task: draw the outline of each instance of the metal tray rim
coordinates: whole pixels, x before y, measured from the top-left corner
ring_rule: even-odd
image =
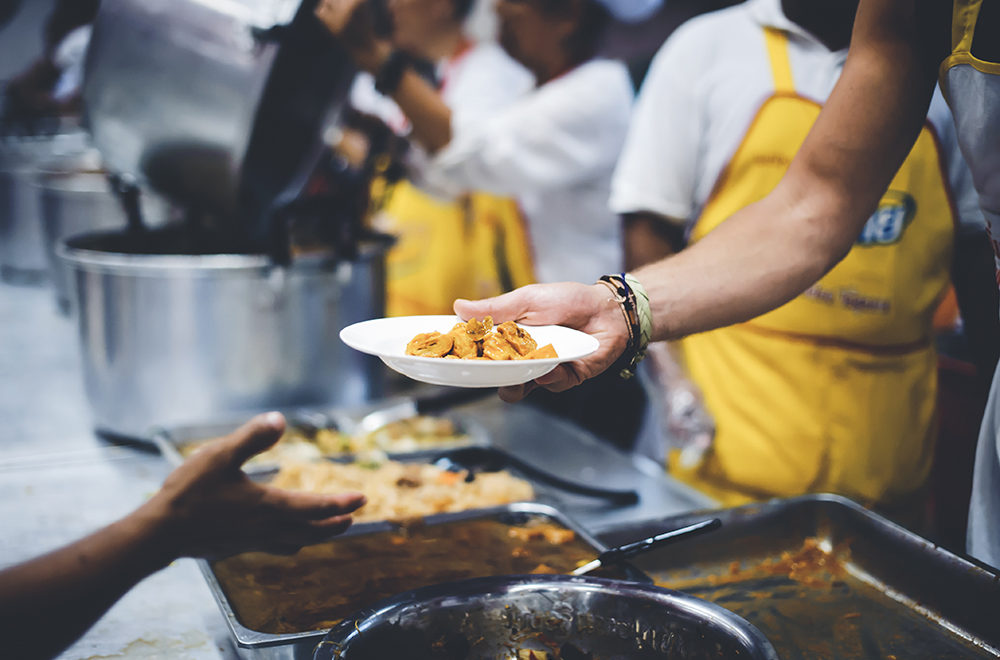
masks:
[[[218,434],[222,428],[231,427],[235,429],[251,417],[252,413],[243,416],[226,417],[194,423],[155,427],[149,434],[149,439],[171,465],[177,467],[185,461],[178,448],[190,442],[180,438],[197,435],[207,438]],[[443,451],[456,448],[493,446],[485,429],[466,416],[448,411],[437,415],[450,419],[458,425],[462,432],[470,438],[469,442],[402,452],[386,452],[386,456],[391,460],[412,459],[433,456]],[[350,430],[354,425],[346,411],[329,410],[302,409],[282,411],[291,427],[299,420],[310,418],[341,430]],[[264,475],[275,472],[279,467],[274,463],[262,463],[244,466],[244,471],[251,475]],[[356,454],[346,453],[323,455],[323,459],[334,460],[348,459]]]
[[[196,559],[199,567],[236,643],[243,648],[252,649],[299,643],[315,638],[318,642],[326,635],[328,629],[285,634],[267,633],[253,630],[240,623],[212,570],[210,562],[204,559]],[[497,516],[507,513],[518,513],[533,514],[550,518],[570,529],[599,553],[607,549],[605,545],[567,515],[550,505],[533,502],[522,502],[499,506],[449,513],[436,514],[422,518],[425,524],[434,525]],[[386,521],[353,524],[341,537],[347,537],[387,531],[397,528],[400,524]]]

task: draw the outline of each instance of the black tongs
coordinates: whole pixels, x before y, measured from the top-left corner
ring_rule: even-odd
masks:
[[[536,481],[541,482],[565,491],[581,495],[608,500],[617,504],[633,504],[639,501],[638,492],[629,489],[623,490],[603,488],[571,481],[550,473],[526,462],[511,454],[493,447],[469,447],[449,450],[438,456],[433,463],[445,469],[464,470],[469,473],[467,479],[471,481],[477,472],[490,472],[511,468]]]
[[[577,576],[586,574],[598,568],[620,562],[663,545],[684,539],[719,528],[722,524],[720,519],[714,518],[663,533],[634,542],[618,546],[602,552],[596,559],[575,569],[572,574]]]

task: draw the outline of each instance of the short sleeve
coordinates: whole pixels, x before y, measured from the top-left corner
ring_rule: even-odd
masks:
[[[611,209],[619,214],[646,211],[687,222],[695,207],[695,189],[704,116],[698,87],[700,60],[682,29],[666,42],[654,58],[641,88],[632,116],[624,148],[614,173],[610,203]]]
[[[566,75],[532,91],[499,113],[475,122],[454,122],[451,142],[432,157],[422,173],[422,181],[441,193],[455,195],[458,191],[477,190],[506,195],[561,189],[610,175],[622,147],[632,102],[632,90],[627,71],[620,62],[591,61]]]

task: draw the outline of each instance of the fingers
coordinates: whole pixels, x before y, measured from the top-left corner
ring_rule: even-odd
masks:
[[[367,500],[363,494],[355,492],[342,493],[330,495],[291,491],[274,488],[266,487],[267,494],[266,499],[269,504],[282,513],[303,520],[317,521],[351,513],[365,504]]]
[[[526,288],[522,288],[496,297],[473,301],[462,299],[456,299],[453,305],[455,313],[464,320],[474,317],[480,319],[486,316],[493,316],[494,322],[498,323],[509,320],[516,320],[522,318],[528,310],[529,298]]]
[[[295,554],[304,547],[326,541],[333,537],[343,533],[352,526],[352,519],[350,515],[330,517],[325,520],[302,523],[277,532],[260,545],[260,549],[271,554],[288,555]]]
[[[270,412],[256,416],[231,434],[225,440],[224,451],[228,452],[227,462],[230,466],[238,468],[250,458],[274,445],[281,436],[285,429],[285,419],[280,413]]]
[[[526,397],[529,393],[538,386],[533,382],[518,385],[498,388],[498,393],[501,400],[508,403],[515,403],[520,401]]]

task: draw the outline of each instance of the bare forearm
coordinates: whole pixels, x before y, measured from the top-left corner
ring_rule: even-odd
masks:
[[[6,648],[13,649],[11,657],[26,658],[47,658],[58,654],[92,625],[125,593],[146,576],[166,565],[173,558],[159,541],[156,522],[149,509],[139,509],[135,513],[59,550],[0,572],[0,629]]]
[[[436,90],[415,72],[408,70],[404,74],[399,86],[393,95],[393,98],[410,121],[413,128],[413,137],[429,152],[434,153],[445,147],[451,140],[451,111]]]
[[[844,254],[851,240],[837,235],[835,226],[825,227],[796,216],[793,210],[781,207],[781,201],[771,197],[738,212],[699,242],[676,255],[635,271],[650,297],[653,314],[653,340],[671,339],[747,320],[782,304],[797,295],[815,281]]]
[[[630,271],[645,265],[656,262],[681,250],[683,246],[683,222],[650,212],[627,213],[622,218],[624,241],[624,261],[626,268]]]
[[[882,0],[861,3],[845,71],[784,178],[766,198],[736,213],[697,244],[671,258],[635,272],[648,291],[654,314],[654,339],[671,338],[747,320],[792,299],[817,280],[846,254],[910,149],[924,121],[935,81],[935,72],[921,55],[914,14],[914,0]]]
[[[403,72],[398,85],[391,96],[412,124],[413,137],[429,152],[434,153],[448,144],[451,139],[451,112],[437,91],[423,78],[410,68]],[[392,49],[387,43],[377,42],[372,46],[364,50],[353,50],[353,57],[363,69],[376,76],[389,59]]]

